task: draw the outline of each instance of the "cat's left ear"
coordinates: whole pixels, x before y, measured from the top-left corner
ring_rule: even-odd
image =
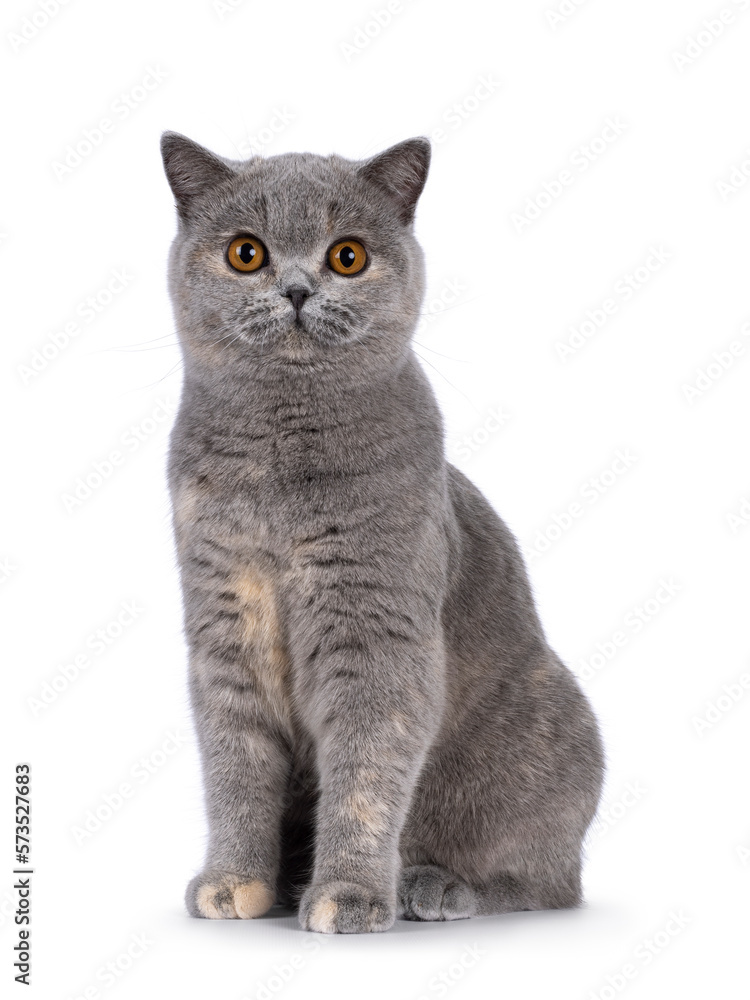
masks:
[[[161,138],[161,150],[165,172],[181,215],[188,216],[193,201],[202,194],[232,176],[234,172],[227,162],[199,144],[176,132],[164,132]]]
[[[431,146],[429,140],[423,137],[416,137],[393,146],[365,162],[360,169],[360,175],[376,184],[387,193],[395,202],[402,222],[407,224],[413,221],[417,201],[423,189],[427,177],[431,155]]]

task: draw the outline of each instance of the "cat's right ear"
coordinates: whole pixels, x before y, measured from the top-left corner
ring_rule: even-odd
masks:
[[[234,171],[226,162],[199,144],[176,132],[163,132],[161,139],[161,151],[166,175],[173,193],[180,215],[187,217],[194,199],[233,175]]]
[[[368,160],[360,167],[360,175],[384,190],[395,203],[402,222],[409,224],[413,221],[417,201],[423,189],[428,173],[431,155],[431,144],[426,137],[417,137],[397,144]]]

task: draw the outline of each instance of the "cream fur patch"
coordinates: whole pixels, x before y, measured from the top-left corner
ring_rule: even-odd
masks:
[[[242,919],[251,919],[261,916],[270,909],[274,901],[270,890],[258,880],[237,886],[234,891],[234,906],[238,917]]]
[[[338,913],[338,904],[334,901],[330,899],[322,899],[316,903],[311,912],[308,921],[310,930],[325,933],[336,933],[336,920]]]
[[[196,902],[199,910],[204,917],[211,919],[229,919],[236,918],[237,914],[231,899],[225,903],[218,905],[216,901],[217,896],[223,889],[223,887],[215,884],[209,884],[201,887],[198,891],[196,898]]]

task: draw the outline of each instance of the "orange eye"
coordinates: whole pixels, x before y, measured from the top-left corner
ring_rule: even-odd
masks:
[[[239,236],[232,241],[227,251],[227,258],[231,266],[235,269],[242,272],[250,272],[258,270],[266,261],[266,249],[260,240],[251,236]]]
[[[355,240],[347,240],[338,243],[332,247],[328,254],[328,262],[331,268],[336,272],[343,275],[352,275],[362,271],[368,260],[366,251],[363,245]]]

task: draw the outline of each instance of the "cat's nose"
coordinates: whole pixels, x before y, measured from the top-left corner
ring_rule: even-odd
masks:
[[[300,286],[295,286],[289,288],[283,292],[284,296],[290,299],[298,317],[302,306],[311,293],[309,290]]]

